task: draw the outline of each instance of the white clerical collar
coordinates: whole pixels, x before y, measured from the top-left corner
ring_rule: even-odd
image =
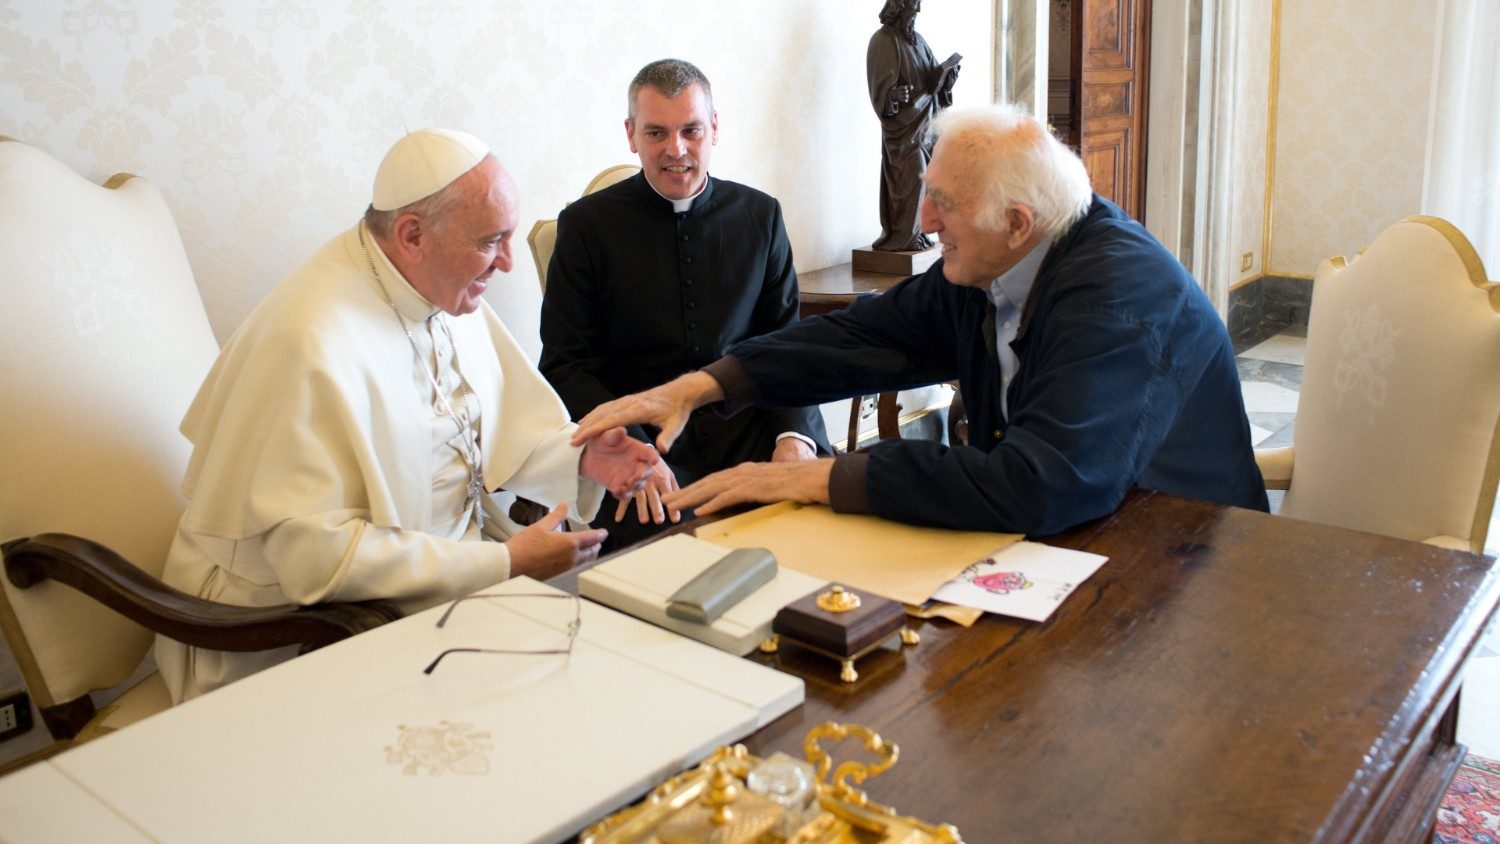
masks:
[[[376,271],[385,283],[385,288],[395,306],[412,322],[424,322],[440,310],[413,288],[384,252],[379,243],[368,230],[363,221],[359,225],[359,233]]]
[[[1041,265],[1051,244],[1050,239],[1044,238],[1014,265],[991,283],[989,292],[991,300],[998,311],[1007,301],[1018,309],[1023,307],[1033,285]]]
[[[671,199],[662,195],[648,179],[647,184],[665,200],[671,203],[673,208],[674,213],[683,213],[690,210],[694,200],[703,193],[708,184],[708,178],[706,177],[699,191],[689,197],[682,199]]]

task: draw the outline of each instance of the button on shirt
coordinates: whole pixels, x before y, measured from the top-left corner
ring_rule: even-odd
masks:
[[[1018,369],[1019,361],[1010,345],[1017,335],[1021,313],[1051,242],[1043,239],[1014,266],[991,283],[988,296],[995,307],[996,349],[1002,372],[1001,413],[1008,417],[1008,388]]]

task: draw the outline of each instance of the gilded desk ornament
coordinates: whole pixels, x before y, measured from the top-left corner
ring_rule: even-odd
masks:
[[[664,844],[752,844],[764,840],[765,834],[776,827],[782,815],[782,808],[768,798],[751,791],[721,762],[710,767],[706,787],[702,789],[699,798],[667,818],[657,829],[655,837]]]
[[[817,605],[826,611],[840,613],[851,611],[858,608],[862,602],[858,594],[847,591],[840,585],[833,585],[829,590],[820,594],[817,599]]]
[[[901,842],[905,844],[963,844],[959,831],[952,825],[931,823],[897,814],[895,809],[875,802],[848,782],[863,783],[889,770],[897,761],[900,749],[865,726],[826,722],[808,731],[803,748],[817,771],[815,810],[789,835],[776,825],[784,810],[779,804],[751,791],[745,784],[748,773],[763,761],[740,745],[720,747],[699,766],[663,782],[642,802],[611,815],[582,833],[579,844],[673,844],[680,841],[707,842],[745,842],[749,844],[862,844],[866,842]],[[879,757],[872,764],[848,760],[835,767],[833,757],[818,744],[823,740],[841,741],[852,736]]]

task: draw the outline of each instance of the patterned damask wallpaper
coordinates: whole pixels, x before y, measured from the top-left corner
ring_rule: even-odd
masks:
[[[550,217],[605,165],[633,160],[623,134],[626,84],[641,64],[674,55],[695,61],[714,82],[721,137],[711,165],[714,174],[760,187],[782,200],[799,270],[847,262],[849,250],[878,235],[878,124],[865,92],[865,46],[877,23],[880,0],[765,0],[756,4],[609,0],[432,0],[411,4],[318,0],[0,0],[0,133],[37,145],[96,181],[123,170],[146,177],[163,189],[175,213],[215,331],[222,341],[273,284],[363,211],[378,158],[405,129],[436,125],[471,131],[490,142],[520,185],[523,217],[513,274],[487,294],[534,356],[540,293],[524,236],[536,218]],[[956,50],[966,56],[955,96],[960,104],[982,104],[992,97],[992,0],[929,2],[917,25],[940,58]]]
[[[1385,228],[1420,209],[1439,0],[1284,0],[1281,13],[1280,90],[1278,103],[1271,272],[1310,276],[1324,257],[1354,254]]]

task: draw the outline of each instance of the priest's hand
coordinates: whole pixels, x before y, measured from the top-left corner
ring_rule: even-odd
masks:
[[[557,528],[566,520],[567,504],[560,504],[545,516],[516,534],[505,543],[510,555],[510,573],[512,577],[524,575],[540,580],[545,580],[578,565],[595,559],[608,532],[599,528],[569,532],[558,532]]]
[[[790,462],[809,461],[817,459],[817,454],[815,448],[799,437],[793,436],[784,436],[777,440],[771,458],[771,462]]]
[[[580,458],[579,475],[603,485],[616,499],[626,499],[646,487],[660,456],[650,445],[634,439],[621,427],[614,427],[587,441]],[[579,442],[575,435],[575,445]]]
[[[661,525],[669,517],[673,523],[679,522],[681,517],[680,509],[664,507],[661,496],[679,489],[676,477],[668,463],[658,455],[657,462],[648,478],[645,488],[634,493],[633,498],[620,499],[614,518],[617,523],[623,520],[633,500],[639,523],[646,524],[649,520]]]
[[[579,426],[572,439],[572,444],[577,445],[596,437],[617,426],[637,424],[650,424],[661,430],[655,445],[665,454],[684,428],[692,411],[706,404],[723,398],[723,391],[717,380],[702,371],[694,371],[650,390],[625,396],[598,406],[579,421]]]
[[[758,463],[745,463],[710,475],[664,498],[664,504],[682,509],[696,508],[698,515],[705,515],[742,503],[770,503],[788,500],[806,503],[829,503],[829,480],[834,462],[831,457],[810,461]]]

